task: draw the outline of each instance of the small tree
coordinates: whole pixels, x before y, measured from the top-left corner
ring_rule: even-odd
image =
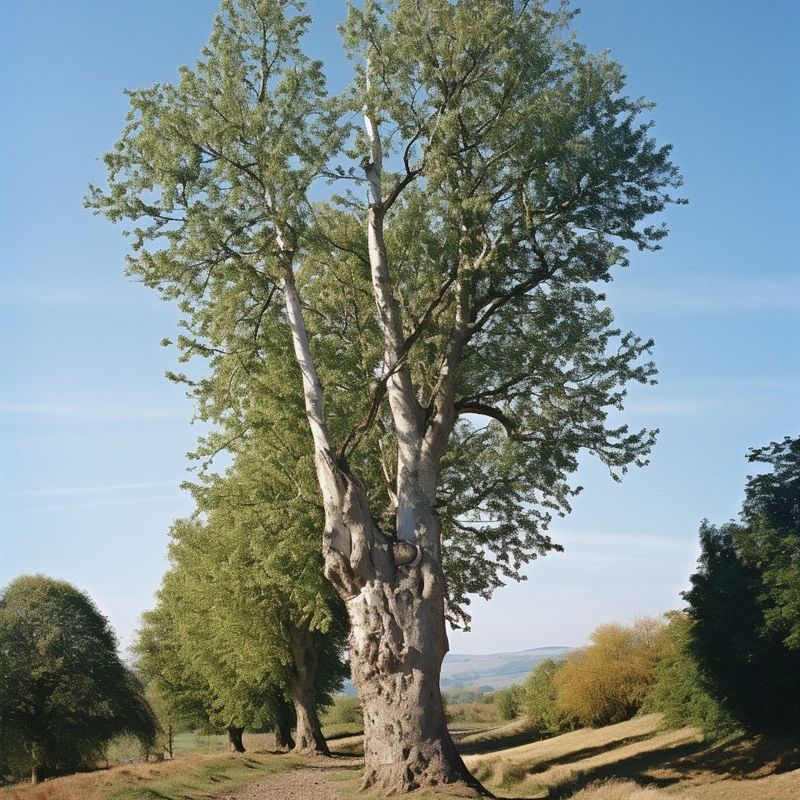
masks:
[[[41,777],[95,767],[107,743],[121,733],[134,734],[148,747],[156,737],[157,722],[137,678],[119,659],[116,639],[107,622],[87,596],[68,583],[40,575],[19,577],[6,587],[0,597],[0,760],[9,766],[18,777],[27,772],[34,783]]]
[[[523,687],[518,685],[513,685],[497,691],[495,694],[495,702],[501,719],[508,721],[515,719],[520,713],[522,700],[524,693]]]
[[[570,654],[553,676],[558,706],[565,715],[578,719],[581,724],[592,726],[613,724],[630,718],[639,710],[656,681],[656,667],[665,649],[663,620],[643,618],[628,626],[613,624],[599,626],[591,635],[591,644]]]

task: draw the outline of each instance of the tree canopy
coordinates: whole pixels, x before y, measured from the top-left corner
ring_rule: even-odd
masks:
[[[0,734],[0,763],[18,777],[28,773],[35,782],[40,777],[94,767],[109,740],[121,733],[135,734],[145,745],[154,741],[158,725],[137,678],[119,659],[116,639],[106,620],[86,595],[70,584],[40,575],[18,577],[5,588],[0,596]]]
[[[355,84],[339,98],[326,98],[322,65],[299,50],[308,19],[294,2],[225,2],[201,59],[194,68],[181,68],[179,82],[130,92],[131,110],[123,136],[107,157],[109,189],[93,188],[88,203],[114,220],[134,221],[128,271],[181,303],[186,333],[177,341],[184,359],[204,355],[213,370],[210,379],[190,382],[203,416],[228,420],[238,412],[252,426],[244,407],[254,379],[247,371],[274,345],[276,321],[287,322],[274,299],[283,282],[278,230],[292,256],[317,372],[326,391],[326,423],[351,465],[382,461],[389,466],[396,446],[385,406],[388,380],[382,336],[387,323],[375,307],[363,221],[371,201],[349,188],[314,203],[326,182],[369,186],[357,164],[368,145],[344,115],[371,107],[384,130],[384,182],[385,246],[392,256],[392,285],[402,330],[396,330],[420,408],[431,417],[460,301],[468,302],[452,409],[454,426],[442,461],[439,499],[453,616],[457,617],[469,592],[488,594],[506,577],[520,577],[520,565],[553,545],[543,531],[551,513],[568,511],[579,450],[593,450],[616,475],[632,461],[644,463],[654,436],[606,424],[609,411],[623,406],[626,382],[652,380],[653,364],[639,359],[652,344],[615,328],[598,286],[627,261],[624,244],[656,249],[666,230],[637,223],[673,200],[662,188],[679,182],[666,147],[656,147],[646,122],[636,122],[648,104],[621,96],[625,77],[617,64],[560,35],[571,14],[547,11],[543,3],[437,3],[401,2],[350,10],[343,41],[355,64]],[[390,468],[385,487],[370,483],[376,514],[391,534],[395,474]],[[456,280],[460,263],[470,280]],[[365,63],[374,76],[366,89]]]

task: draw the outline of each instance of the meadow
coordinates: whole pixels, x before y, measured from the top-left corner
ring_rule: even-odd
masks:
[[[800,794],[800,747],[785,738],[740,737],[709,744],[696,728],[664,729],[660,714],[642,715],[626,722],[593,729],[583,729],[535,742],[524,718],[501,723],[491,703],[457,704],[450,709],[453,735],[471,771],[499,798],[522,800],[763,800],[795,800]],[[293,797],[351,800],[365,795],[359,792],[362,737],[341,721],[328,724],[332,759],[275,753],[269,734],[246,734],[247,754],[227,753],[225,738],[182,734],[175,738],[175,758],[155,763],[121,763],[98,771],[49,780],[35,786],[16,786],[0,791],[1,800],[207,800],[237,798],[264,800]],[[460,795],[446,792],[413,794],[416,798],[452,798]],[[117,743],[119,756],[126,758],[123,743]]]

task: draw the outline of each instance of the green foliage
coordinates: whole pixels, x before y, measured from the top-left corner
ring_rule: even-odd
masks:
[[[692,651],[693,623],[687,615],[675,612],[671,614],[665,634],[666,649],[658,663],[656,683],[645,703],[644,710],[664,713],[664,724],[676,728],[690,725],[699,727],[707,739],[714,740],[726,738],[740,732],[737,723],[720,700],[711,693],[708,683]]]
[[[590,644],[570,654],[554,673],[552,680],[556,692],[558,709],[568,718],[577,720],[584,726],[599,726],[612,724],[629,719],[639,711],[655,683],[657,666],[665,650],[664,622],[653,618],[640,618],[629,626],[610,624],[600,626],[593,631]]]
[[[697,571],[691,578],[691,588],[684,596],[688,604],[688,613],[693,623],[690,646],[710,693],[724,703],[726,709],[744,728],[768,732],[791,732],[796,730],[800,712],[800,687],[796,678],[800,671],[800,651],[787,648],[782,635],[765,623],[766,614],[764,586],[761,573],[743,557],[742,539],[747,540],[753,532],[734,523],[716,527],[704,522],[700,530],[701,553]]]
[[[524,696],[524,690],[522,686],[518,685],[512,685],[512,686],[499,690],[495,694],[495,702],[501,719],[506,721],[514,719],[519,716]]]
[[[121,733],[134,734],[147,746],[156,738],[157,722],[137,678],[119,659],[116,639],[107,622],[87,596],[68,583],[40,575],[19,577],[8,585],[0,596],[0,733],[0,763],[17,777],[33,774],[40,777],[94,767],[109,740]]]
[[[526,681],[521,704],[521,712],[527,717],[538,736],[544,738],[559,735],[574,729],[577,725],[575,718],[567,715],[559,706],[554,681],[554,677],[562,662],[547,658],[536,667]]]
[[[178,82],[130,92],[130,112],[121,138],[106,158],[108,187],[92,188],[86,204],[113,220],[130,222],[133,242],[127,270],[181,305],[185,333],[176,341],[182,362],[200,355],[210,366],[207,378],[172,377],[188,384],[201,416],[219,428],[197,451],[206,456],[265,425],[280,439],[285,430],[260,411],[260,397],[286,389],[299,397],[301,381],[270,355],[288,344],[285,315],[278,306],[284,261],[291,258],[314,358],[326,395],[326,421],[344,465],[366,485],[373,516],[391,538],[397,440],[387,399],[382,331],[370,281],[364,220],[369,212],[363,191],[325,191],[324,181],[361,184],[370,153],[357,121],[366,107],[379,125],[386,155],[386,252],[402,323],[403,370],[408,369],[426,427],[450,419],[434,504],[442,521],[449,615],[456,624],[466,624],[469,593],[487,597],[507,579],[521,579],[524,564],[556,547],[546,532],[552,515],[569,512],[580,451],[593,452],[617,478],[632,464],[644,464],[655,435],[609,421],[623,407],[627,384],[652,382],[651,342],[617,328],[598,287],[628,262],[627,248],[656,249],[667,231],[646,221],[674,200],[668,192],[681,181],[665,147],[657,145],[643,116],[649,105],[625,96],[623,69],[603,54],[591,54],[567,32],[572,13],[548,2],[401,0],[350,8],[342,40],[353,64],[355,82],[337,98],[326,98],[322,65],[302,53],[301,38],[308,24],[300,2],[225,1],[197,66],[182,68]],[[452,356],[458,385],[435,407],[444,367]]]
[[[780,442],[774,442],[765,447],[752,449],[747,455],[750,462],[769,464],[772,470],[748,478],[746,493],[741,515],[743,524],[737,536],[742,561],[759,572],[763,588],[759,600],[764,610],[764,623],[767,634],[782,637],[785,647],[800,651],[800,437],[786,437]]]

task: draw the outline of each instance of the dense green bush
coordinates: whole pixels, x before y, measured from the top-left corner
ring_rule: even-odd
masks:
[[[155,739],[157,723],[138,678],[118,659],[116,639],[106,620],[87,596],[68,583],[38,575],[18,577],[0,594],[0,763],[12,778],[29,776],[33,779],[95,767],[107,743],[118,734],[130,733],[149,746]]]
[[[360,724],[362,721],[362,715],[361,704],[357,697],[351,696],[344,694],[338,694],[333,698],[332,702],[324,711],[322,715],[323,724],[328,725],[343,725]]]
[[[665,632],[666,649],[656,668],[657,674],[656,684],[644,705],[644,710],[663,712],[666,725],[673,727],[692,725],[699,727],[706,738],[712,740],[728,737],[738,732],[738,725],[723,703],[713,695],[697,661],[692,652],[693,623],[687,615],[676,612],[671,614],[669,624]]]
[[[502,720],[512,720],[519,716],[521,712],[521,708],[524,696],[524,690],[522,686],[518,685],[512,685],[512,686],[499,690],[495,694],[495,703],[497,707],[499,715]]]
[[[577,727],[577,720],[563,711],[558,704],[553,679],[558,669],[563,662],[547,659],[537,666],[525,682],[521,708],[522,712],[530,722],[537,735],[542,738],[546,738],[567,732]]]

